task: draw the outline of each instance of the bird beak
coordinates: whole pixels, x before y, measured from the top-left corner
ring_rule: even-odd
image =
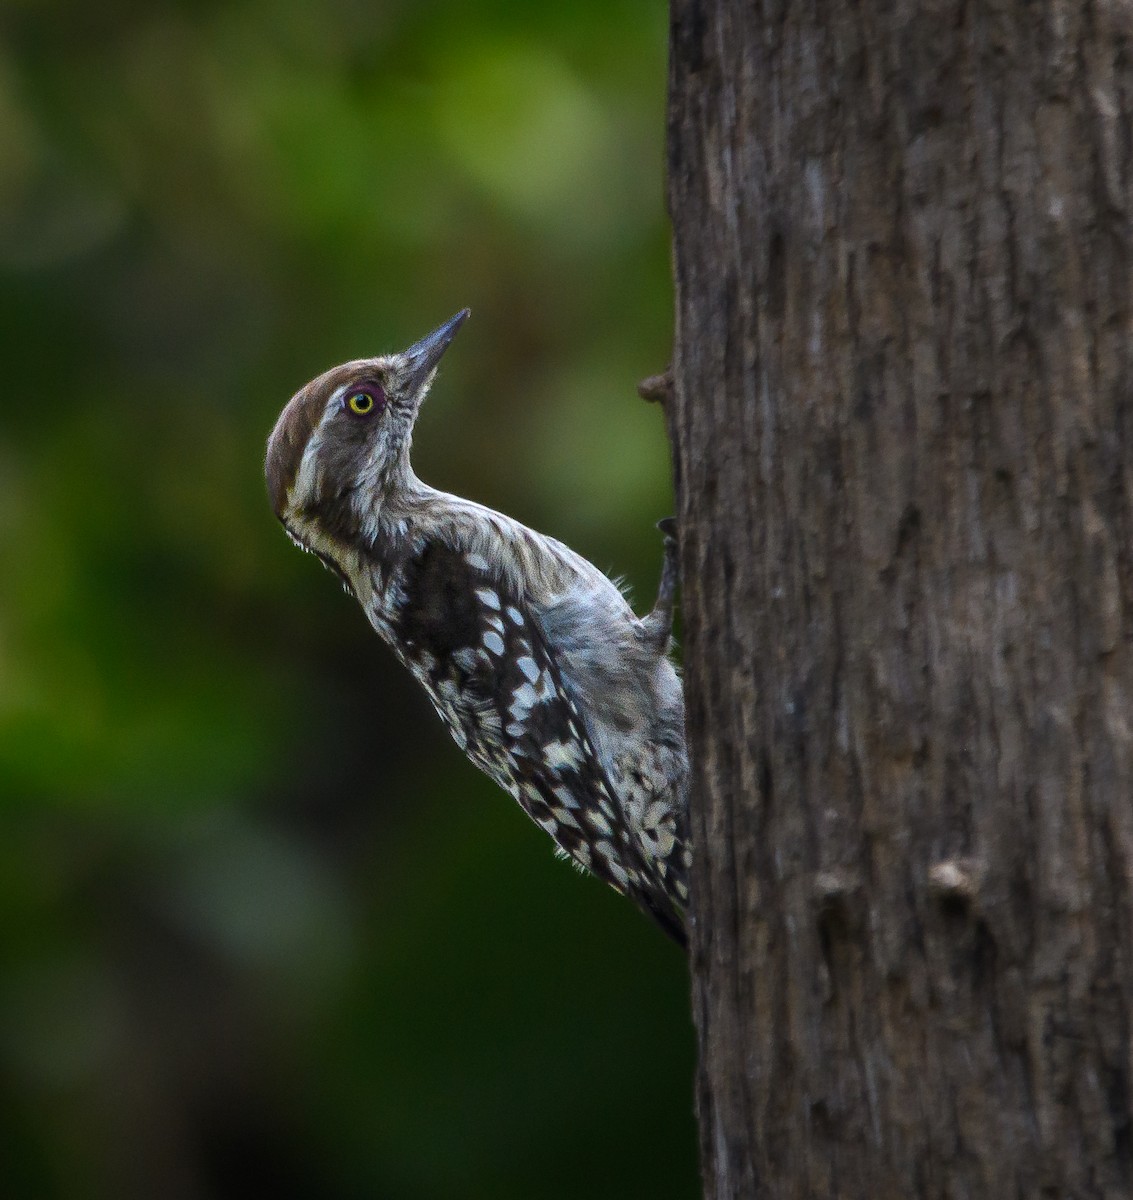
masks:
[[[409,395],[415,394],[427,385],[443,354],[470,313],[466,307],[404,352],[404,388]]]

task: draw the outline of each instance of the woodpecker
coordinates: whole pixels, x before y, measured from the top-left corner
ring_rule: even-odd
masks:
[[[484,506],[435,489],[415,476],[409,454],[415,421],[446,349],[469,314],[466,308],[404,352],[340,364],[309,382],[286,404],[268,441],[265,470],[272,508],[294,543],[318,556],[358,601],[375,631],[420,683],[460,749],[551,835],[561,854],[632,899],[681,945],[686,944],[685,913],[688,897],[688,775],[682,687],[669,655],[677,567],[672,522],[662,522],[665,552],[657,603],[645,618],[637,617],[616,584],[568,546]]]

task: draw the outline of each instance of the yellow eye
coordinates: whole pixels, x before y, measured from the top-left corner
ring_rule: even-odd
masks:
[[[341,403],[345,411],[354,416],[363,418],[375,416],[381,413],[386,406],[387,400],[386,393],[382,384],[376,381],[362,380],[355,390],[346,394]]]

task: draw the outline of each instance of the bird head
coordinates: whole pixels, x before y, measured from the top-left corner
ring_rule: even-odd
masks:
[[[342,364],[317,377],[295,394],[283,410],[268,441],[265,469],[268,490],[274,512],[294,539],[306,545],[312,525],[330,533],[356,522],[363,506],[368,510],[410,479],[409,452],[415,420],[434,378],[439,360],[470,312],[465,308],[404,352]]]

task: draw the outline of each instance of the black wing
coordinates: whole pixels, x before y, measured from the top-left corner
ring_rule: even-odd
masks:
[[[586,726],[539,622],[525,598],[492,574],[484,558],[434,541],[404,565],[404,600],[396,612],[395,633],[407,665],[421,681],[456,740],[476,765],[509,792],[566,854],[642,906],[676,942],[687,944],[680,910],[642,854],[586,730]]]

